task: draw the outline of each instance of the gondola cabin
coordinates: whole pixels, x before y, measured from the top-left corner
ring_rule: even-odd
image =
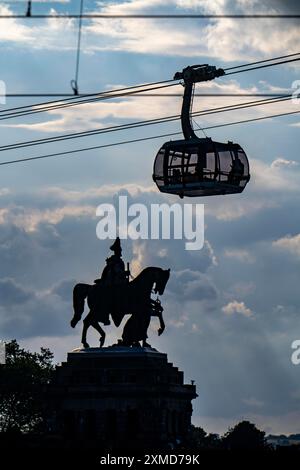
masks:
[[[153,178],[160,191],[177,195],[181,197],[186,196],[194,197],[216,195],[221,195],[241,193],[250,179],[248,159],[240,145],[231,142],[225,143],[214,142],[209,138],[171,141],[164,144],[159,151],[154,162],[154,167]]]
[[[158,152],[154,164],[153,179],[161,192],[177,195],[181,197],[188,196],[193,197],[242,193],[250,178],[248,158],[240,145],[232,142],[222,143],[216,142],[209,138],[198,138],[194,131],[190,113],[192,109],[192,96],[196,82],[211,80],[225,74],[224,70],[206,64],[186,67],[183,71],[175,74],[174,79],[184,79],[184,91],[181,115],[181,125],[184,139],[165,143]]]

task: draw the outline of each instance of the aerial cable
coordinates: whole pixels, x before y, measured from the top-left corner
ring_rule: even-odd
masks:
[[[172,115],[163,117],[113,126],[74,133],[59,135],[40,139],[21,142],[0,146],[0,151],[11,150],[27,147],[73,139],[76,138],[86,137],[118,131],[132,129],[152,125],[175,121],[180,119],[180,115]],[[214,108],[206,110],[193,112],[191,116],[205,116],[222,112],[233,111],[266,104],[271,104],[284,101],[292,98],[290,97],[271,101],[269,100],[261,100],[250,102],[247,104],[242,103],[239,105],[230,105],[222,108]]]
[[[280,93],[258,93],[252,92],[254,93],[195,93],[195,96],[208,97],[237,97],[260,96],[268,96],[272,97],[279,96],[284,96]],[[39,94],[29,93],[7,93],[4,95],[0,93],[0,97],[4,96],[7,98],[26,98],[49,97],[74,97],[74,93],[49,93],[47,94],[43,93]],[[138,97],[182,97],[182,94],[176,93],[178,94],[161,94],[157,93],[153,94],[149,93],[145,94],[139,94]],[[79,93],[78,98],[88,95],[88,93]],[[26,106],[30,107],[35,106],[35,104],[33,103]],[[59,102],[64,100],[56,100],[53,102]],[[179,85],[179,83],[175,85]],[[129,97],[132,95],[128,95]]]
[[[76,19],[80,18],[87,19],[295,19],[300,18],[300,14],[223,14],[116,14],[86,13],[81,15],[77,14],[67,14],[37,14],[28,16],[19,14],[4,14],[0,15],[0,19],[21,19],[25,18],[38,19]]]
[[[80,152],[98,149],[133,143],[152,140],[160,138],[168,137],[178,135],[183,133],[181,132],[177,132],[147,137],[116,142],[108,144],[94,146],[85,148],[77,149],[49,154],[37,156],[30,157],[26,157],[19,159],[7,161],[0,161],[0,166],[13,164],[30,161],[49,158],[51,157],[69,155]],[[253,122],[268,119],[295,114],[299,114],[300,110],[291,112],[272,115],[256,118],[216,125],[203,128],[203,130],[206,130],[219,128],[239,124]]]
[[[12,150],[49,143],[53,143],[61,141],[84,137],[88,137],[96,135],[137,128],[152,125],[165,123],[175,121],[180,119],[180,115],[172,115],[151,119],[113,126],[74,133],[58,135],[56,136],[33,140],[14,143],[15,144],[8,144],[0,147],[0,151]],[[251,102],[204,110],[191,113],[191,116],[205,116],[218,113],[232,111],[268,104],[273,104],[291,99],[293,95],[289,95],[288,97],[275,100],[259,100]],[[198,124],[196,125],[202,130],[204,130]]]
[[[224,69],[225,71],[230,70],[247,67],[251,65],[255,65],[272,61],[279,60],[290,57],[298,56],[300,53],[293,53],[287,55],[276,57],[269,59],[262,60],[254,62],[253,62],[250,64],[243,64],[236,66],[231,67]]]
[[[300,60],[300,56],[299,58],[291,59],[290,59],[283,61],[272,63],[270,64],[260,65],[253,67],[247,68],[240,70],[233,71],[225,74],[224,76],[228,76],[233,74],[245,72],[260,69],[270,67],[283,64],[286,63],[295,62]],[[226,69],[224,69],[225,71],[226,73]],[[253,64],[248,64],[251,65]]]
[[[286,61],[276,62],[271,64],[259,65],[256,68],[251,66],[258,64],[262,64],[276,60],[282,59],[294,56],[300,55],[300,51],[299,53],[295,53],[281,56],[275,58],[263,60],[241,65],[227,68],[223,70],[226,71],[234,70],[235,71],[227,73],[226,72],[224,76],[247,71],[259,69],[296,61],[300,60],[300,57],[295,59],[291,59]],[[46,96],[68,96],[65,94],[9,94],[5,96],[16,97],[23,97]],[[110,93],[114,91],[119,91],[124,90],[123,88],[118,90],[111,90],[103,92],[93,93],[89,93],[78,95],[77,98],[82,98],[96,96],[100,94],[106,94]],[[127,89],[137,88],[141,86],[147,86],[165,83],[169,83],[177,81],[173,79],[150,83],[143,85],[139,85],[131,87],[124,88]],[[27,106],[37,106],[45,104],[53,103],[60,103],[58,102],[73,100],[77,96],[71,95],[73,96],[66,98],[63,100],[53,100],[49,102],[39,103]],[[244,67],[250,67],[249,69]],[[242,69],[240,70],[236,70],[234,69]]]
[[[85,0],[80,0],[80,12],[78,30],[77,50],[76,55],[76,57],[75,79],[71,81],[71,86],[75,95],[78,96],[79,92],[78,87],[79,65],[80,59],[81,39],[82,18],[83,8],[83,1]]]
[[[94,103],[110,99],[122,98],[125,97],[142,92],[165,88],[179,85],[176,83],[171,83],[173,84],[164,85],[148,88],[144,88],[143,90],[139,90],[119,93],[115,93],[111,92],[106,94],[99,95],[92,98],[81,101],[76,101],[69,103],[64,103],[46,106],[35,109],[31,109],[26,110],[26,108],[35,108],[35,104],[24,108],[24,111],[16,111],[11,113],[6,111],[11,111],[15,108],[11,108],[8,110],[3,110],[2,115],[0,110],[0,120],[7,119],[29,115],[38,114],[42,112],[53,111],[61,109],[68,108],[79,105],[83,104]],[[122,90],[119,89],[115,91]]]
[[[53,109],[58,109],[61,107],[67,107],[68,103],[70,107],[74,104],[84,104],[100,99],[104,99],[117,98],[129,95],[164,88],[166,88],[179,85],[179,83],[172,83],[166,84],[169,82],[174,82],[174,80],[168,80],[160,82],[154,82],[147,84],[128,87],[120,88],[113,90],[105,91],[92,94],[82,95],[79,97],[75,97],[69,98],[62,100],[57,100],[46,102],[28,105],[1,110],[0,111],[0,117],[2,113],[7,114],[11,111],[16,111],[16,113],[10,113],[18,115],[18,110],[24,110],[24,114],[28,108],[28,113],[31,113],[47,111]],[[33,108],[37,108],[31,111],[29,111]],[[159,86],[155,86],[155,85],[163,84]],[[82,99],[86,97],[86,100]],[[72,101],[76,98],[76,101]],[[146,87],[151,87],[149,88],[145,88]],[[142,88],[145,89],[140,90]]]
[[[16,108],[11,108],[7,110],[0,111],[0,120],[2,120],[29,115],[36,114],[47,111],[55,110],[67,107],[94,102],[100,101],[113,98],[118,98],[137,94],[141,92],[154,90],[163,88],[167,88],[171,86],[177,86],[179,83],[172,83],[174,84],[164,85],[160,86],[142,90],[141,91],[137,90],[132,93],[130,92],[126,92],[121,94],[117,94],[99,95],[99,97],[88,100],[82,101],[84,102],[78,101],[73,102],[70,104],[66,104],[64,103],[51,106],[34,109],[31,110],[32,106],[27,106]],[[282,98],[293,96],[291,95],[278,95],[278,98],[284,97]],[[277,95],[269,97],[270,100],[277,99]],[[19,109],[25,111],[17,111]],[[15,112],[8,112],[16,110]]]

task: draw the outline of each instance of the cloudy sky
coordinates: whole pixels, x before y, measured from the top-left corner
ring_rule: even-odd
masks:
[[[184,241],[124,241],[124,261],[130,261],[134,274],[149,264],[172,269],[172,274],[163,299],[167,328],[163,337],[157,339],[155,323],[149,337],[152,345],[168,354],[170,360],[185,371],[186,381],[196,380],[199,397],[194,403],[193,422],[212,432],[222,432],[242,418],[251,419],[268,432],[300,432],[300,367],[291,363],[291,343],[300,337],[299,269],[300,265],[300,179],[299,137],[300,115],[216,129],[210,134],[215,140],[240,142],[251,161],[251,180],[243,195],[194,200],[205,205],[205,246],[200,252],[185,252]],[[163,140],[156,140],[0,168],[0,336],[4,339],[16,338],[26,347],[37,349],[42,345],[53,349],[57,361],[65,360],[66,352],[80,345],[80,325],[74,332],[68,325],[72,315],[71,294],[75,282],[92,282],[102,269],[110,242],[96,239],[96,207],[103,202],[113,202],[117,194],[127,194],[132,202],[178,202],[176,198],[160,195],[151,180],[153,159]],[[206,63],[226,67],[300,51],[299,19],[205,19],[174,20],[131,19],[127,20],[84,20],[79,86],[80,92],[91,92],[172,78],[175,72],[190,64]],[[0,79],[6,83],[7,93],[71,93],[70,80],[74,78],[77,20],[1,20],[0,35]],[[1,145],[174,114],[180,111],[181,97],[129,98],[84,105],[0,122]],[[86,11],[102,13],[299,13],[298,2],[274,0],[138,0],[97,2],[85,0]],[[219,79],[201,86],[201,93],[290,93],[293,81],[300,78],[300,66],[288,64]],[[2,161],[177,131],[179,122],[151,128],[121,132],[117,135],[98,136],[1,153]],[[199,125],[204,126],[298,110],[296,103],[279,103],[196,119]],[[78,13],[79,0],[33,3],[35,13],[60,12]],[[252,100],[248,98],[215,97],[195,98],[194,109],[198,110]],[[25,3],[1,1],[0,13],[25,12]],[[8,99],[0,110],[38,102],[42,99]],[[112,343],[120,333],[107,326],[108,343]],[[97,344],[97,336],[90,333],[91,344]],[[179,85],[171,92],[182,93]]]

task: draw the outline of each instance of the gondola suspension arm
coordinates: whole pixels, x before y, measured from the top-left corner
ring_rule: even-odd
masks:
[[[181,122],[183,134],[186,140],[197,138],[197,137],[193,129],[192,122],[190,114],[191,110],[191,102],[193,90],[195,83],[212,80],[218,77],[225,75],[225,71],[219,67],[218,70],[215,66],[211,66],[207,64],[197,65],[189,66],[183,69],[182,72],[177,72],[174,76],[174,80],[183,80],[184,91],[182,107],[181,114]]]

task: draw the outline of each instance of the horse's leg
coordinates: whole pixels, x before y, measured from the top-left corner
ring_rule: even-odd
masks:
[[[87,284],[78,283],[74,288],[73,291],[73,305],[74,315],[71,321],[71,325],[74,329],[76,325],[79,322],[84,311],[85,298],[87,297],[89,290],[91,286]]]
[[[101,348],[104,344],[106,335],[104,331],[96,320],[95,320],[91,323],[91,327],[92,325],[96,331],[98,331],[100,335],[100,346]]]
[[[142,328],[141,334],[141,338],[143,347],[151,347],[151,345],[147,342],[148,334],[147,334],[149,326],[150,326],[151,318],[151,312],[149,311],[148,313],[144,314],[143,323],[142,321],[141,330]]]
[[[127,346],[131,346],[134,340],[134,320],[133,315],[131,315],[124,325],[122,336],[122,345]]]
[[[82,337],[81,341],[84,347],[85,348],[89,348],[89,343],[88,345],[86,337],[87,335],[87,331],[90,325],[91,325],[91,321],[90,312],[85,318],[83,321],[83,326]]]

